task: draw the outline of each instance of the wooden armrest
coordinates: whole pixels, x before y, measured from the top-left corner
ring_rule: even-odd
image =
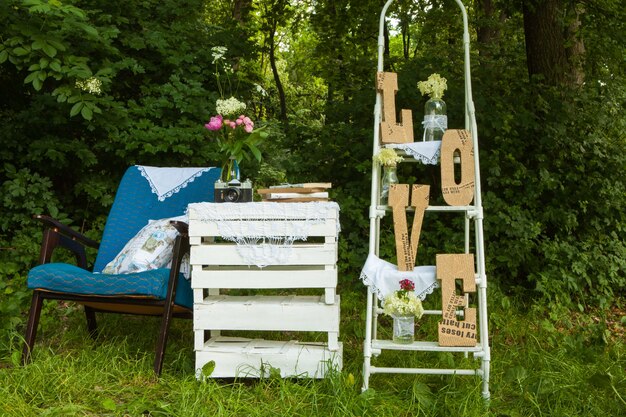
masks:
[[[181,236],[186,237],[188,237],[189,226],[187,223],[180,221],[170,221],[170,224],[179,232]]]
[[[32,217],[42,222],[46,227],[52,229],[56,232],[71,239],[80,243],[86,246],[94,248],[99,248],[99,242],[92,240],[80,233],[61,223],[57,220],[49,216],[43,215],[36,215]]]
[[[39,264],[45,264],[51,261],[53,251],[58,247],[63,247],[69,249],[75,256],[79,267],[87,270],[87,263],[85,247],[99,248],[99,243],[68,227],[52,217],[44,215],[35,215],[34,218],[40,221],[44,224],[43,240],[40,252]]]

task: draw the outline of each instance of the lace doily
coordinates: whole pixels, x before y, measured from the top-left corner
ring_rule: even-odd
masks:
[[[163,201],[184,188],[205,172],[216,168],[187,168],[165,167],[137,166],[143,177],[147,180],[150,185],[152,192],[157,195],[159,201]]]
[[[391,148],[403,150],[406,154],[411,156],[415,159],[425,164],[437,165],[440,153],[441,141],[423,141],[421,142],[415,142],[396,144],[389,144],[384,146],[387,148]]]
[[[292,246],[295,241],[306,241],[313,226],[322,223],[329,217],[334,217],[338,219],[339,205],[335,202],[278,203],[272,202],[260,202],[256,203],[198,203],[190,204],[187,211],[195,213],[194,218],[203,222],[214,222],[217,226],[220,237],[237,244],[237,251],[247,265],[255,265],[259,267],[282,264],[289,258],[292,252]],[[337,220],[337,235],[341,228]]]
[[[422,301],[437,288],[439,284],[436,278],[436,266],[416,266],[413,271],[398,271],[397,266],[381,259],[374,254],[370,253],[362,270],[360,277],[364,284],[370,287],[381,301],[389,294],[400,289],[400,281],[404,279],[410,279],[415,285],[415,294]]]

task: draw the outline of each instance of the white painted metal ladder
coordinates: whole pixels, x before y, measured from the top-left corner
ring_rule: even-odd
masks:
[[[364,344],[363,390],[368,390],[370,375],[378,373],[457,375],[479,375],[482,379],[482,396],[486,399],[490,397],[489,387],[490,353],[487,314],[487,279],[485,271],[483,228],[483,213],[482,209],[478,138],[472,94],[470,70],[470,40],[467,13],[461,0],[455,0],[461,10],[464,29],[463,35],[465,90],[465,128],[472,136],[474,149],[475,183],[473,205],[460,207],[442,206],[429,206],[426,211],[458,211],[465,214],[465,252],[470,253],[470,229],[472,224],[475,234],[475,259],[478,313],[479,337],[477,345],[473,347],[451,347],[441,346],[435,341],[417,341],[407,345],[396,344],[389,340],[377,340],[377,316],[381,311],[378,300],[371,287],[368,287],[367,299],[366,328]],[[372,365],[372,357],[380,354],[384,350],[395,350],[433,352],[449,352],[471,354],[482,363],[479,369],[440,369],[389,367],[379,367]],[[388,207],[378,205],[379,200],[381,175],[379,163],[372,163],[369,253],[379,255],[380,220],[386,213]],[[377,154],[381,148],[380,140],[380,123],[382,119],[382,93],[377,92],[374,115],[373,155]],[[382,10],[380,17],[378,44],[378,72],[383,71],[384,33],[385,15],[393,0],[388,0]],[[431,314],[441,314],[441,311],[426,311]]]

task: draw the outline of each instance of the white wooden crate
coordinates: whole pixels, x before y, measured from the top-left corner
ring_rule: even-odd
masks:
[[[219,212],[220,220],[234,220],[242,230],[250,230],[275,237],[298,236],[307,229],[307,240],[272,248],[274,256],[267,266],[250,265],[250,258],[242,247],[220,236],[220,228],[215,220],[205,217],[191,205],[189,209],[192,277],[191,282],[194,293],[194,322],[196,365],[198,369],[211,360],[216,361],[216,368],[211,377],[231,377],[238,376],[259,377],[271,367],[280,369],[282,376],[323,377],[329,364],[340,370],[342,366],[342,345],[338,342],[340,307],[340,301],[336,293],[338,244],[338,207],[323,212],[323,218],[307,223],[303,230],[303,219],[291,215],[291,205],[287,205],[284,219],[266,220],[252,210],[247,217],[230,213],[227,205],[210,208]],[[314,343],[255,340],[240,338],[225,338],[219,335],[221,330],[238,331],[299,331],[328,333],[328,343]],[[220,295],[221,289],[290,289],[294,288],[324,289],[323,295],[309,296],[284,295],[278,296],[236,296]],[[267,250],[262,246],[252,250]],[[205,342],[208,332],[212,338]]]
[[[215,378],[248,377],[256,378],[269,376],[272,368],[279,370],[282,377],[294,377],[323,378],[330,370],[342,370],[343,345],[339,344],[339,350],[331,351],[322,343],[314,343],[291,341],[269,341],[261,339],[255,339],[224,337],[216,337],[205,342],[203,348],[196,351],[196,375],[198,379],[202,378],[201,370],[204,365],[211,361],[215,362],[215,367],[210,376]]]

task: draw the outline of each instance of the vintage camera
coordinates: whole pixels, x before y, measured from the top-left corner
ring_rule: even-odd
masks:
[[[235,179],[227,183],[219,180],[215,183],[214,200],[216,203],[227,202],[237,203],[238,202],[252,202],[252,183],[247,179],[242,184],[239,180]]]

